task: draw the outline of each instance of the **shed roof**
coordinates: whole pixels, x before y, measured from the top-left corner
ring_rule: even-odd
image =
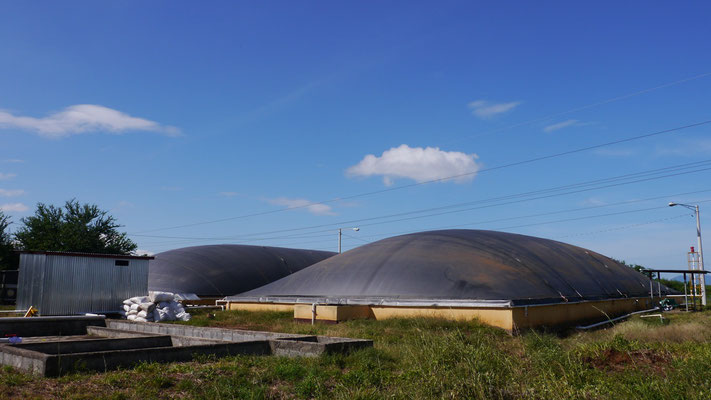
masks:
[[[20,254],[41,254],[50,255],[65,256],[82,257],[105,258],[128,259],[134,259],[151,260],[155,258],[152,256],[143,256],[131,255],[113,254],[91,253],[75,252],[53,251],[20,251]]]

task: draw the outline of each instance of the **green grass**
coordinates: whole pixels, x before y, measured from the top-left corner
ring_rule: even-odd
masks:
[[[538,332],[529,332],[516,337],[478,323],[454,322],[434,319],[360,320],[333,325],[293,323],[292,313],[256,313],[231,311],[216,313],[215,318],[208,318],[208,312],[195,313],[189,324],[374,339],[374,348],[343,355],[331,355],[314,358],[298,358],[243,356],[221,359],[204,358],[190,363],[158,364],[145,363],[129,370],[98,374],[90,373],[73,374],[59,378],[35,378],[7,368],[0,370],[0,398],[93,398],[138,399],[166,398],[243,399],[293,398],[378,399],[482,398],[503,399],[535,398],[540,399],[706,399],[711,398],[711,333],[711,312],[665,315],[671,321],[664,325],[657,320],[636,318],[602,331],[577,333],[564,337]]]

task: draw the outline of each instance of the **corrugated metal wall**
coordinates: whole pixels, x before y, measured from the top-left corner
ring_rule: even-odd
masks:
[[[129,266],[117,266],[115,261],[123,258],[105,258],[43,254],[21,254],[18,284],[18,308],[25,309],[33,306],[37,308],[41,315],[70,315],[91,312],[114,312],[120,309],[122,301],[133,296],[146,295],[148,291],[147,281],[149,260],[129,259]]]

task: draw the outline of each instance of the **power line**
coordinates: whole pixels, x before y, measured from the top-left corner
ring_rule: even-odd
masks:
[[[324,231],[319,231],[315,232],[309,232],[283,236],[271,237],[266,237],[254,238],[250,240],[253,241],[272,240],[277,239],[297,239],[306,238],[325,237],[331,235],[310,235],[314,233],[322,232]],[[239,239],[241,238],[229,237],[194,237],[172,236],[144,235],[134,234],[132,236],[146,237],[161,238],[180,239],[201,240],[228,240]]]
[[[496,222],[500,222],[512,220],[517,220],[552,215],[582,211],[637,203],[664,199],[668,199],[672,197],[711,192],[711,189],[707,189],[697,191],[673,194],[662,196],[658,196],[642,199],[638,199],[601,205],[591,206],[541,213],[502,218],[479,221],[469,222],[460,224],[443,226],[428,228],[428,230],[434,230],[458,228],[466,226],[485,224]],[[401,234],[412,232],[412,230],[406,230],[408,231],[391,232],[372,235],[366,235],[367,238],[386,236]]]
[[[503,230],[534,226],[549,225],[557,223],[599,218],[629,214],[651,211],[655,210],[664,209],[669,206],[659,206],[611,213],[599,214],[587,216],[561,219],[525,224],[503,227],[493,228],[492,230],[504,231]],[[612,228],[605,230],[597,231],[591,233],[596,233],[609,231],[626,229],[638,226],[679,218],[684,216],[688,216],[688,214],[683,214],[678,216],[660,219],[648,222],[630,225],[619,228]],[[313,241],[297,243],[291,245],[315,243],[323,243],[323,239],[317,241]],[[350,235],[346,235],[350,238],[369,243],[370,241]],[[703,200],[693,202],[701,204],[704,203],[711,202],[711,200]],[[419,232],[422,230],[414,230],[405,233],[412,233]],[[445,229],[448,227],[438,228],[439,229]],[[577,235],[570,235],[564,237],[575,236]]]
[[[569,222],[579,220],[587,219],[610,216],[618,215],[641,212],[649,211],[659,209],[667,208],[669,206],[665,205],[664,206],[647,208],[645,209],[632,210],[621,212],[604,214],[589,216],[574,218],[564,219],[544,222],[513,226],[501,228],[495,228],[498,230],[511,229],[516,228],[533,226],[540,225],[545,225],[554,223]],[[697,201],[694,202],[699,204],[704,203],[711,202],[711,199],[707,200]]]
[[[366,224],[361,224],[361,226],[369,226],[395,222],[399,222],[409,220],[437,216],[474,210],[514,204],[536,200],[546,199],[559,196],[579,193],[613,187],[665,178],[709,170],[711,170],[711,167],[691,171],[683,172],[654,177],[619,183],[578,190],[529,198],[518,200],[513,200],[508,202],[485,205],[463,209],[442,212],[413,217],[403,218],[395,220],[391,220]]]
[[[469,135],[466,139],[481,137],[500,132],[518,127],[524,126],[577,112],[629,98],[653,91],[709,76],[711,75],[711,72],[707,72],[701,74],[649,88],[626,94],[570,109],[566,111],[551,114],[541,117],[510,125],[478,134],[474,135]],[[452,141],[448,143],[457,143],[463,141],[463,139],[461,140]]]
[[[538,194],[542,194],[560,192],[567,189],[582,188],[588,186],[597,185],[607,182],[613,182],[636,177],[640,178],[665,172],[676,171],[704,166],[708,166],[711,160],[691,163],[651,170],[608,178],[567,185],[510,195],[497,197],[445,206],[407,212],[378,217],[342,222],[340,223],[352,223],[389,217],[401,216],[445,209],[462,207],[477,204],[493,203],[499,201],[520,198]],[[561,195],[599,189],[614,186],[620,186],[617,184],[610,184],[572,192],[561,193]],[[449,213],[454,212],[467,211],[485,207],[478,207],[447,212]],[[542,197],[537,197],[532,200],[544,198],[553,197],[553,195]],[[500,203],[493,205],[502,205],[511,204],[512,202]],[[658,179],[670,176],[668,175],[652,178]],[[639,181],[623,182],[623,184],[635,183]],[[699,170],[686,172],[691,173],[706,170],[703,169]],[[444,214],[445,213],[429,214],[435,216]]]
[[[379,216],[304,227],[284,229],[244,235],[237,237],[220,237],[202,238],[135,234],[131,236],[182,239],[215,240],[244,240],[252,237],[271,234],[313,229],[357,223],[362,226],[369,226],[442,215],[479,209],[549,198],[564,195],[572,194],[652,180],[659,179],[691,173],[699,172],[711,169],[711,167],[691,171],[681,172],[654,177],[649,177],[627,182],[619,182],[606,185],[559,193],[554,193],[566,188],[583,187],[591,183],[606,182],[614,182],[624,177],[641,177],[654,173],[658,174],[667,171],[677,171],[681,169],[705,166],[709,165],[711,159],[699,162],[684,164],[614,177],[573,184],[518,194],[498,197],[457,204],[456,207],[484,203],[484,205],[464,209],[448,211],[366,224],[359,224],[362,222],[436,210],[449,208],[450,206]],[[486,204],[501,200],[524,197],[531,194],[543,194],[540,196],[526,199],[514,200],[502,203]],[[299,235],[319,233],[327,230],[300,233]],[[544,195],[550,190],[555,194]]]
[[[649,211],[662,209],[669,207],[666,205],[662,206],[650,207],[648,208],[631,210],[588,216],[561,219],[557,220],[548,221],[540,223],[533,223],[510,226],[499,228],[495,228],[495,230],[501,230],[518,228],[534,226],[551,224],[556,223],[569,222],[602,217],[615,216],[636,213]]]
[[[668,206],[661,206],[641,209],[629,210],[620,212],[600,214],[580,217],[561,219],[541,222],[526,224],[503,227],[492,228],[492,230],[503,231],[503,230],[534,226],[549,225],[557,223],[577,221],[580,220],[600,218],[614,216],[637,213],[668,208]],[[600,232],[625,229],[657,222],[680,218],[688,215],[688,213],[677,216],[655,220],[650,222],[630,225],[622,228],[614,228],[602,231]],[[711,202],[711,200],[705,200],[701,201],[695,201],[695,203],[702,203]],[[418,231],[412,231],[410,233],[420,232]],[[447,229],[445,228],[437,228],[440,229]]]
[[[367,243],[371,243],[371,241],[364,239],[351,235],[344,233],[342,233],[342,235],[347,237],[350,238],[363,242]]]
[[[131,236],[162,238],[199,240],[241,240],[252,241],[295,238],[331,230],[325,230],[306,232],[278,237],[249,239],[255,236],[320,228],[330,226],[336,226],[392,217],[482,203],[490,203],[494,201],[519,198],[532,194],[544,194],[548,192],[554,192],[555,194],[545,195],[532,198],[510,201],[502,203],[487,204],[480,206],[412,217],[366,224],[358,224],[362,226],[369,226],[403,221],[491,207],[505,205],[571,194],[646,181],[708,170],[710,168],[706,168],[654,177],[649,177],[649,175],[672,171],[678,171],[690,168],[696,168],[710,165],[711,159],[697,162],[677,165],[584,182],[510,195],[497,197],[435,208],[407,212],[347,221],[342,221],[331,224],[312,225],[308,227],[284,229],[280,230],[250,234],[237,237],[190,237],[134,234]],[[632,203],[706,192],[711,191],[711,189],[707,189],[689,192],[673,194],[645,199],[614,203],[609,205],[603,205],[544,213],[514,218],[518,219],[598,208]],[[616,182],[607,185],[559,193],[562,189],[571,188],[578,188],[605,182]],[[624,178],[646,177],[647,178],[624,182],[618,182]],[[475,222],[455,226],[463,226],[486,222]]]
[[[292,210],[305,208],[315,205],[325,204],[396,191],[408,188],[470,176],[478,173],[487,172],[528,164],[605,147],[675,132],[690,128],[702,126],[711,123],[711,120],[704,121],[650,133],[604,143],[533,158],[469,172],[450,176],[383,189],[316,202],[309,203],[304,205],[289,207],[273,210],[219,219],[186,224],[135,232],[135,234],[146,233],[183,228],[229,221],[233,220],[265,215]]]
[[[673,217],[663,218],[641,223],[633,224],[620,227],[612,228],[596,231],[587,232],[574,234],[571,235],[559,236],[555,238],[564,238],[582,236],[603,233],[620,230],[628,229],[660,222],[677,219],[684,217],[688,217],[688,214],[682,214]]]

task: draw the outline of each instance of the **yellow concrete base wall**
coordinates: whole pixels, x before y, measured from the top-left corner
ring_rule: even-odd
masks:
[[[652,298],[634,298],[632,299],[620,299],[551,305],[520,307],[513,308],[513,315],[514,329],[523,329],[544,326],[558,326],[589,321],[602,321],[608,318],[612,318],[633,312],[653,308]],[[655,302],[660,300],[655,298]]]
[[[488,324],[508,330],[512,330],[512,310],[507,308],[462,308],[418,307],[347,305],[317,305],[315,319],[319,321],[337,322],[355,319],[365,319],[370,318],[378,320],[397,318],[431,317],[455,320],[480,320]],[[312,304],[294,304],[294,318],[301,320],[310,320],[312,316]]]
[[[335,322],[357,319],[364,319],[373,318],[371,311],[369,306],[360,306],[356,305],[350,306],[324,305],[316,305],[316,320]],[[294,304],[294,319],[308,320],[312,319],[312,304]]]
[[[652,308],[652,298],[638,298],[634,299],[622,299],[534,306],[525,306],[509,308],[460,308],[426,307],[337,305],[316,305],[316,321],[338,322],[354,319],[372,318],[378,320],[397,318],[431,317],[455,320],[474,320],[509,331],[546,326],[552,327],[577,324],[588,321],[600,321],[633,312]],[[263,311],[293,311],[295,319],[312,320],[312,304],[239,303],[228,303],[227,309],[232,310]],[[660,300],[655,298],[655,302]]]
[[[384,306],[372,306],[371,309],[376,320],[395,318],[403,318],[426,317],[440,318],[452,320],[461,320],[468,321],[477,320],[490,325],[512,331],[512,309],[508,308],[453,308],[431,307],[406,307]]]

